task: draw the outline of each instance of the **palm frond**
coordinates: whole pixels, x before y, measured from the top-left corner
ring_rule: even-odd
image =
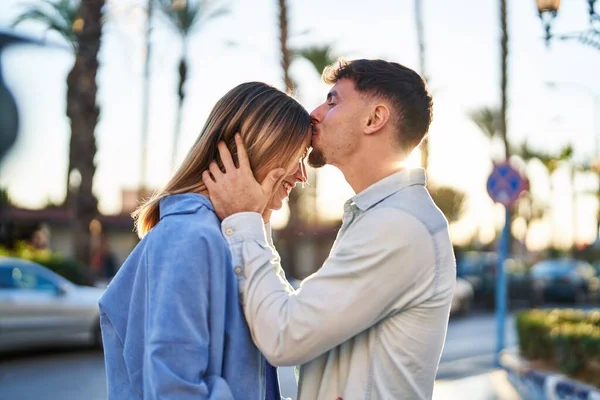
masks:
[[[570,144],[568,144],[562,149],[558,157],[559,160],[567,160],[573,157],[573,146]]]
[[[553,174],[555,170],[559,167],[561,163],[568,160],[572,158],[573,153],[573,149],[572,145],[568,144],[557,154],[552,154],[539,151],[533,149],[528,146],[526,141],[522,146],[518,154],[521,157],[525,160],[537,159],[543,164],[550,174]]]
[[[194,2],[190,2],[186,0],[159,0],[158,7],[162,14],[170,23],[172,28],[182,36],[186,37],[193,31],[199,28],[200,21],[209,21],[221,17],[230,13],[229,7],[223,6],[213,9],[214,1],[208,0],[201,0]]]
[[[500,119],[500,111],[501,110],[487,107],[483,107],[473,111],[469,114],[470,118],[488,138],[492,138],[496,136]]]
[[[296,50],[294,51],[294,55],[298,57],[298,56],[303,58],[310,62],[319,74],[322,74],[323,70],[328,66],[332,64],[336,61],[336,57],[333,56],[333,51],[331,45],[323,45],[321,46],[313,46]]]
[[[46,4],[59,16],[60,20],[65,21],[66,25],[72,26],[73,22],[78,18],[80,1],[78,0],[60,0],[56,2],[49,0],[40,0]]]
[[[209,12],[205,19],[208,20],[216,19],[230,14],[231,13],[231,9],[227,6],[221,6],[221,7]]]
[[[55,3],[49,0],[42,0],[42,4],[46,4],[48,7],[40,7],[40,4],[31,5],[12,22],[13,27],[26,21],[36,21],[45,25],[47,29],[55,32],[62,36],[75,50],[77,46],[77,37],[73,29],[73,25],[77,18],[79,1],[61,0]]]

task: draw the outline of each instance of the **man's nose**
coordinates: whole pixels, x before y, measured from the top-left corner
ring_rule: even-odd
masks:
[[[321,104],[321,105],[315,108],[310,114],[311,119],[313,123],[319,123],[322,121],[323,113],[323,108],[324,104]]]
[[[306,170],[306,167],[303,161],[300,161],[299,165],[295,173],[294,174],[294,178],[301,183],[307,183],[308,181]]]

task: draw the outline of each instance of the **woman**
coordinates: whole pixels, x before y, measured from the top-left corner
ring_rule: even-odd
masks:
[[[272,210],[278,209],[296,183],[305,181],[304,160],[310,141],[310,117],[302,106],[282,92],[263,83],[252,82],[238,85],[217,102],[196,142],[179,169],[165,187],[134,213],[137,232],[142,239],[122,266],[99,302],[107,375],[109,400],[148,399],[280,399],[276,370],[267,363],[253,343],[239,302],[237,282],[228,248],[200,175],[214,159],[222,168],[217,149],[220,142],[224,142],[236,159],[235,133],[240,133],[257,180],[262,181],[274,168],[284,168],[286,172],[279,182],[263,215],[266,224]]]

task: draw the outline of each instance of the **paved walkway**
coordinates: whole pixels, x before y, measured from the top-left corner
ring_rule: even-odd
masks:
[[[520,398],[508,380],[505,371],[501,370],[496,370],[483,374],[455,380],[437,380],[435,386],[434,391],[433,400],[519,400]]]

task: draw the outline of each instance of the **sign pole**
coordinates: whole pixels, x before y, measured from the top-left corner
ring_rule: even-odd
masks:
[[[510,247],[510,236],[511,208],[518,199],[521,193],[529,188],[525,177],[521,175],[519,171],[512,167],[508,161],[498,163],[494,163],[494,167],[487,181],[487,191],[491,198],[496,202],[502,204],[505,208],[505,224],[502,233],[498,253],[498,263],[496,269],[496,280],[495,303],[497,336],[495,358],[495,362],[496,366],[500,366],[500,355],[505,345],[505,325],[507,309],[507,286],[506,275],[504,269],[504,265],[509,255]]]
[[[498,259],[498,264],[496,270],[496,294],[495,299],[497,336],[495,360],[496,366],[500,367],[500,356],[505,344],[505,327],[507,303],[506,291],[507,293],[506,275],[504,269],[504,265],[509,253],[510,235],[510,230],[511,214],[510,207],[505,207],[505,224],[502,233],[500,244]]]

